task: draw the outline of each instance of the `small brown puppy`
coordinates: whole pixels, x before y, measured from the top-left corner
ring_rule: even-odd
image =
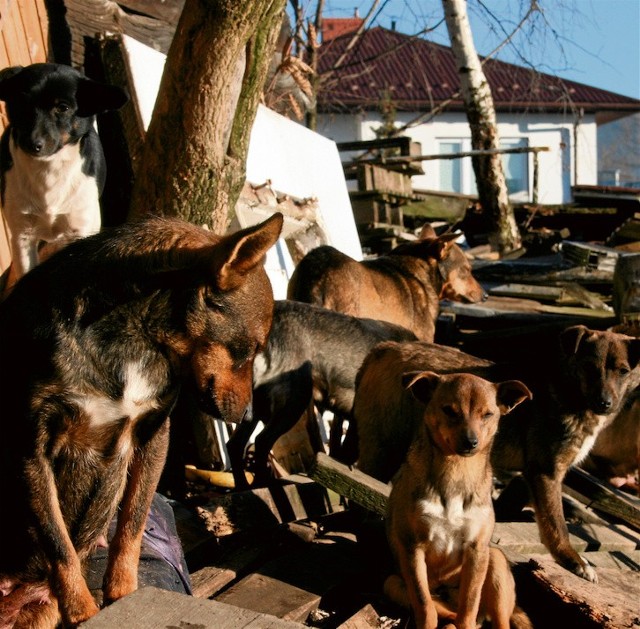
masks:
[[[402,579],[392,575],[385,583],[385,593],[401,605],[408,599],[413,610],[417,629],[436,629],[439,617],[455,623],[457,629],[475,629],[479,615],[490,618],[494,628],[508,629],[515,610],[515,589],[513,577],[502,552],[488,547],[495,522],[491,498],[492,474],[489,454],[500,417],[531,397],[530,390],[520,381],[507,381],[495,384],[471,374],[440,375],[429,371],[404,374],[403,383],[423,406],[423,416],[405,461],[394,478],[388,506],[387,533]],[[457,591],[451,608],[431,593],[443,586]],[[519,609],[515,615],[523,620],[527,616]]]

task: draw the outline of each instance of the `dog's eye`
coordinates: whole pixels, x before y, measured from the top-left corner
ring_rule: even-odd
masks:
[[[489,411],[488,411],[482,416],[483,421],[487,421],[491,419],[493,416],[494,415],[493,412]]]
[[[55,109],[57,113],[65,113],[70,110],[70,106],[66,103],[61,102],[56,104]]]
[[[618,368],[618,370],[619,374],[623,376],[628,374],[630,373],[630,369],[629,368],[625,366],[622,366]]]
[[[455,409],[453,407],[449,406],[445,406],[441,408],[443,412],[448,418],[452,419],[456,419],[457,417],[457,413]]]
[[[204,290],[203,297],[206,307],[212,309],[218,310],[221,309],[221,303],[220,305],[219,295],[217,295],[211,290],[207,288]]]

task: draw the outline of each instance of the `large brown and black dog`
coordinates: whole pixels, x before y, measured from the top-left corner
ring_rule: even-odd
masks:
[[[584,459],[593,445],[598,433],[611,423],[640,382],[640,340],[619,333],[593,330],[577,324],[566,329],[559,335],[557,347],[540,347],[545,365],[495,365],[452,348],[426,343],[383,343],[375,347],[365,360],[357,376],[352,422],[357,428],[359,454],[358,467],[364,472],[385,482],[392,479],[408,449],[416,427],[422,416],[422,410],[401,385],[404,372],[428,370],[440,373],[467,371],[494,381],[507,377],[522,380],[533,393],[533,401],[520,407],[502,420],[492,450],[492,463],[496,471],[522,472],[530,487],[541,539],[556,561],[579,576],[592,581],[597,579],[595,571],[571,546],[562,506],[562,482],[568,469]]]
[[[317,305],[353,316],[388,321],[410,329],[421,340],[430,342],[434,341],[436,320],[439,312],[439,299],[467,302],[477,302],[486,298],[485,291],[473,276],[469,260],[455,243],[458,235],[449,233],[439,236],[429,226],[424,228],[419,240],[399,245],[390,254],[359,262],[330,246],[322,246],[312,250],[298,263],[289,282],[287,298]]]
[[[110,602],[136,590],[138,561],[144,524],[166,455],[169,415],[182,385],[194,388],[203,411],[227,421],[240,421],[251,400],[253,359],[266,340],[272,318],[273,294],[262,263],[266,251],[276,242],[283,222],[279,213],[259,225],[222,237],[180,220],[152,219],[74,242],[23,277],[0,307],[0,343],[7,368],[0,380],[0,397],[3,405],[0,453],[0,494],[4,510],[0,540],[0,627],[54,628],[60,615],[65,626],[75,626],[99,611],[83,577],[83,564],[118,509],[118,520],[104,581],[104,601]]]

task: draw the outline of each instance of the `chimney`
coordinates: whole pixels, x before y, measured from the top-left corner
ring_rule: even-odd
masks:
[[[396,30],[396,20],[392,20],[391,23],[391,30],[394,31]]]
[[[352,18],[323,18],[322,25],[322,42],[325,43],[339,36],[357,31],[363,22],[363,19],[356,16]]]

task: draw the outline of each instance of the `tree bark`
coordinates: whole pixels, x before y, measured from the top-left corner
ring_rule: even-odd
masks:
[[[499,138],[494,104],[490,88],[475,48],[468,17],[466,0],[442,0],[448,32],[461,81],[462,95],[471,131],[471,143],[474,150],[499,148]],[[501,253],[507,253],[521,247],[521,238],[510,203],[500,154],[486,156],[471,157],[476,179],[479,200],[484,212],[489,215],[493,229],[490,238],[490,246]]]
[[[178,216],[199,225],[205,225],[222,234],[227,228],[246,177],[246,160],[251,130],[280,28],[286,0],[188,0],[185,4],[168,55],[134,188],[129,216],[133,219],[149,213],[167,216]]]

